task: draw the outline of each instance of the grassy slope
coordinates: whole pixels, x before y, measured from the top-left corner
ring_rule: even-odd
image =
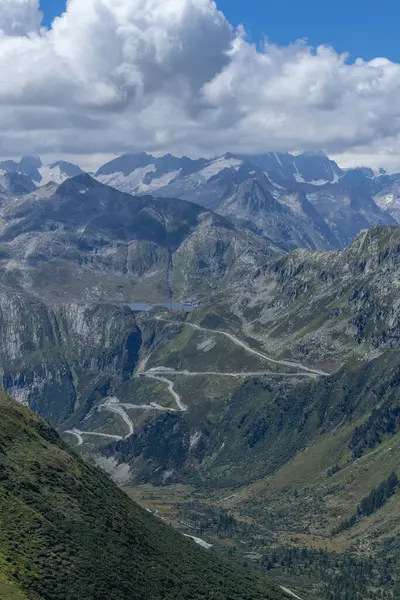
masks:
[[[230,565],[219,562],[213,554],[196,547],[193,542],[184,539],[136,505],[104,476],[84,463],[68,449],[53,430],[31,412],[16,404],[1,392],[0,397],[1,422],[0,427],[0,596],[6,600],[35,600],[40,597],[46,600],[122,600],[210,599],[279,600],[285,596],[269,582],[254,577]]]

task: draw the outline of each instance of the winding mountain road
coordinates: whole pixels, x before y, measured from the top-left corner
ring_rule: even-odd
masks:
[[[148,405],[136,405],[128,403],[120,403],[120,406],[128,410],[140,410],[148,411],[171,412],[177,412],[175,408],[164,407],[157,403],[153,402]]]
[[[154,319],[173,324],[181,323],[192,328],[192,329],[226,337],[236,345],[244,349],[249,353],[259,357],[271,363],[298,369],[305,372],[309,377],[322,376],[329,376],[329,373],[316,369],[311,368],[296,362],[274,359],[264,353],[261,352],[252,348],[247,344],[232,334],[226,332],[205,328],[195,324],[186,322],[179,322],[162,318],[158,316]]]
[[[163,375],[177,375],[189,377],[206,376],[224,377],[243,378],[247,378],[263,376],[290,377],[310,377],[310,374],[302,372],[303,373],[282,373],[271,371],[247,372],[217,372],[211,371],[199,372],[195,372],[184,370],[179,371],[168,368],[156,367],[141,374],[141,375],[149,378],[162,379],[158,374]]]
[[[134,431],[134,425],[132,421],[129,417],[124,409],[121,405],[119,399],[115,397],[110,397],[112,398],[108,398],[104,404],[99,405],[98,409],[100,413],[101,412],[107,411],[121,416],[123,420],[129,428],[129,433],[127,437],[133,435]]]
[[[83,445],[84,441],[81,434],[81,433],[83,433],[78,430],[74,429],[75,430],[68,430],[64,431],[64,434],[66,434],[70,435],[78,439],[77,447]]]
[[[197,544],[203,548],[205,549],[209,549],[212,548],[212,544],[206,542],[200,538],[188,534],[184,534],[183,533],[184,537],[191,539]]]
[[[128,427],[129,433],[125,437],[114,435],[95,432],[82,431],[78,429],[68,430],[64,431],[64,434],[69,434],[77,439],[77,443],[76,447],[82,446],[84,442],[83,436],[94,436],[108,438],[113,440],[120,441],[129,437],[134,434],[134,425],[126,411],[129,410],[139,410],[165,412],[186,412],[187,409],[181,401],[180,396],[173,390],[173,382],[161,377],[156,377],[148,376],[150,378],[167,382],[171,393],[177,403],[178,409],[164,407],[154,402],[147,405],[136,405],[128,403],[121,403],[118,398],[114,397],[109,398],[102,404],[97,407],[98,412],[110,412],[119,415]]]
[[[93,436],[106,438],[115,440],[116,441],[121,441],[123,438],[120,436],[103,433],[93,432],[82,431],[78,429],[74,429],[72,430],[68,430],[64,431],[64,434],[69,434],[75,436],[78,440],[77,446],[82,446],[84,442],[82,436]]]
[[[175,401],[180,412],[186,412],[189,408],[185,405],[183,403],[180,396],[178,395],[174,389],[174,383],[170,380],[162,376],[157,376],[155,373],[145,372],[141,374],[141,375],[147,378],[166,383],[169,391],[174,398]],[[166,373],[173,373],[167,370]]]
[[[287,594],[288,594],[294,598],[298,600],[302,600],[301,598],[289,589],[285,587],[281,586],[280,586],[283,591]]]
[[[174,376],[195,377],[201,376],[222,377],[247,378],[264,376],[273,377],[307,377],[315,379],[319,377],[329,376],[329,373],[290,361],[274,359],[264,353],[254,349],[232,334],[225,332],[202,327],[193,323],[181,322],[185,325],[197,331],[206,332],[210,334],[224,336],[237,346],[242,348],[248,353],[263,359],[271,363],[297,369],[299,371],[292,373],[282,373],[271,371],[243,372],[217,372],[213,371],[193,372],[186,370],[177,371],[166,367],[156,367],[147,371],[138,371],[135,377],[141,377],[165,383],[176,404],[177,409],[163,406],[154,402],[147,405],[138,405],[127,403],[123,403],[116,397],[108,398],[96,409],[100,412],[110,412],[120,416],[128,428],[128,434],[124,437],[108,434],[83,431],[76,429],[68,430],[63,432],[77,438],[77,447],[84,444],[83,436],[95,436],[118,440],[126,439],[134,434],[134,424],[126,411],[131,410],[137,410],[167,412],[187,412],[188,408],[183,402],[181,396],[174,390],[174,383],[166,375]],[[172,324],[181,323],[157,316],[156,320]]]

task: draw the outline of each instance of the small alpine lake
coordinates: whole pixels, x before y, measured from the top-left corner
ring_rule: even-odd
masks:
[[[127,303],[133,312],[145,312],[157,307],[167,308],[171,310],[183,310],[187,312],[193,311],[199,305],[196,303],[178,303],[162,302],[153,304],[147,303],[132,303]]]

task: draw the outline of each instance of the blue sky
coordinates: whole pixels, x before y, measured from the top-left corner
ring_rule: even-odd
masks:
[[[272,2],[265,0],[218,0],[217,5],[225,14],[230,22],[235,25],[243,23],[250,34],[253,41],[258,41],[266,35],[273,42],[285,45],[299,38],[307,38],[312,45],[329,43],[339,52],[349,51],[352,60],[360,56],[366,59],[383,56],[395,61],[400,61],[400,49],[398,29],[400,21],[400,2],[396,0],[382,0],[378,3],[367,0],[337,0],[333,3],[327,3],[320,0],[283,0]],[[65,6],[65,0],[41,0],[42,9],[45,15],[45,23],[48,25],[56,15],[61,14]]]

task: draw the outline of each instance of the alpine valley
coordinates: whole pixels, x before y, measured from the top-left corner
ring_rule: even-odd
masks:
[[[302,600],[390,600],[400,597],[400,504],[399,499],[400,417],[400,175],[362,169],[344,170],[323,154],[269,154],[258,156],[227,155],[209,160],[142,154],[124,154],[89,175],[75,165],[61,161],[44,166],[38,156],[0,162],[0,375],[3,389],[22,406],[17,406],[4,396],[0,400],[7,426],[0,430],[0,497],[18,496],[18,536],[37,523],[41,498],[54,478],[60,491],[50,528],[62,512],[67,535],[71,530],[66,481],[73,480],[74,501],[82,505],[95,498],[108,533],[115,536],[102,495],[127,518],[129,542],[134,523],[154,536],[158,524],[163,535],[139,554],[154,570],[156,587],[163,575],[153,564],[155,550],[165,558],[169,542],[177,551],[170,556],[177,574],[182,555],[187,555],[176,585],[185,586],[196,559],[212,572],[209,596],[182,594],[170,598],[283,598],[288,590]],[[38,582],[25,560],[34,551],[26,546],[17,563],[2,570],[5,598],[67,598],[60,579],[52,592],[45,577]],[[225,586],[232,569],[237,582],[247,576],[249,592],[237,596]],[[99,467],[147,511],[142,511],[92,466]],[[166,522],[209,550],[203,552],[156,520]],[[44,487],[32,488],[42,460],[44,465]],[[0,531],[0,550],[13,544],[11,533]],[[247,568],[247,572],[219,563],[213,553]],[[283,590],[258,578],[260,574],[273,576]],[[63,439],[30,412],[29,408],[48,421]],[[29,454],[29,478],[21,476]],[[42,559],[50,549],[46,544],[37,550]],[[14,445],[7,436],[10,429],[16,432]],[[77,569],[91,559],[82,554]],[[37,447],[35,464],[28,446]],[[70,560],[72,550],[65,543],[65,556]],[[88,465],[67,448],[69,443]],[[128,555],[120,568],[129,569]]]

